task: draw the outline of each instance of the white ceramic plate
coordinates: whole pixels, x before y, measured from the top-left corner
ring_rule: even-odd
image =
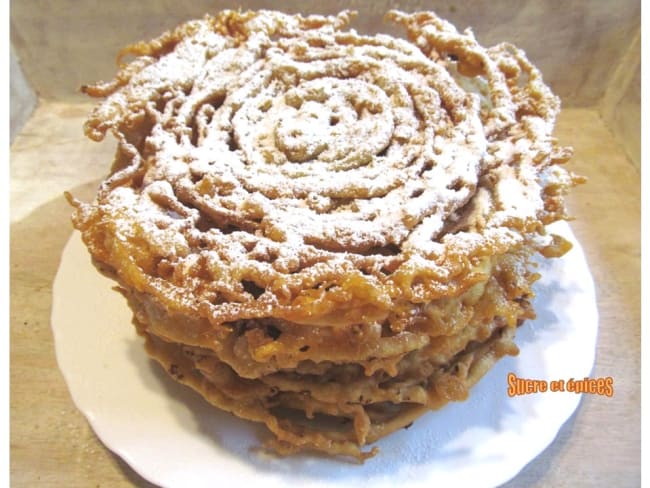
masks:
[[[212,408],[194,392],[168,378],[158,365],[147,357],[131,323],[131,313],[121,295],[113,290],[114,283],[101,275],[92,267],[87,252],[76,232],[65,247],[53,289],[52,323],[58,361],[76,405],[86,416],[100,439],[145,478],[164,487],[219,486],[219,482],[258,483],[266,488],[293,486],[317,487],[350,486],[391,487],[398,483],[411,487],[450,486],[495,486],[509,480],[551,443],[561,427],[578,406],[580,395],[568,392],[550,392],[511,397],[507,393],[509,372],[523,378],[544,380],[581,379],[588,376],[593,366],[598,323],[593,282],[581,248],[564,222],[553,229],[574,241],[574,249],[561,259],[549,260],[541,269],[543,277],[536,285],[537,297],[535,303],[538,318],[519,329],[517,339],[520,356],[503,358],[473,390],[467,402],[455,403],[421,418],[409,429],[401,430],[377,443],[381,452],[362,465],[306,455],[288,458],[276,458],[261,454],[253,448],[259,444],[260,427]]]

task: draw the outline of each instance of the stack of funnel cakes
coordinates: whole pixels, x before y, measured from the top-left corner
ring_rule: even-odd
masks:
[[[469,31],[462,33],[432,13],[389,12],[386,18],[405,27],[409,41],[384,35],[364,36],[346,28],[353,15],[348,11],[332,17],[227,11],[182,25],[156,39],[126,47],[119,58],[131,57],[112,81],[82,88],[90,96],[104,98],[84,125],[87,136],[99,141],[109,132],[119,141],[112,172],[89,205],[67,196],[75,208],[73,219],[96,263],[117,279],[133,310],[138,331],[146,340],[146,350],[177,380],[195,389],[209,402],[240,417],[264,423],[272,433],[267,446],[282,454],[308,450],[363,459],[376,453],[368,445],[446,403],[467,398],[469,390],[501,356],[518,353],[512,340],[517,326],[533,316],[531,284],[538,278],[530,259],[536,254],[559,257],[570,245],[545,231],[545,225],[565,217],[564,194],[580,180],[560,166],[571,156],[551,135],[560,104],[522,52],[509,44],[483,48]]]

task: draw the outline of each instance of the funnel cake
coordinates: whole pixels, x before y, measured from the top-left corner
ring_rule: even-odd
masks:
[[[364,447],[451,401],[461,400],[501,356],[518,353],[513,339],[517,326],[533,316],[531,284],[538,278],[532,258],[561,256],[570,245],[545,231],[545,225],[566,218],[563,197],[580,179],[562,167],[572,154],[551,136],[559,103],[523,52],[508,43],[486,48],[432,13],[388,12],[387,19],[405,27],[409,41],[384,35],[364,36],[346,28],[354,13],[306,17],[270,11],[246,12],[226,11],[181,25],[154,40],[125,47],[117,59],[131,58],[112,81],[82,88],[90,96],[104,98],[87,119],[84,132],[95,141],[110,133],[119,141],[113,168],[91,204],[68,197],[74,208],[73,220],[97,265],[116,279],[132,308],[137,331],[145,338],[147,350],[174,378],[201,393],[212,405],[266,425],[271,433],[265,445],[281,454],[307,450],[366,459],[377,449]]]

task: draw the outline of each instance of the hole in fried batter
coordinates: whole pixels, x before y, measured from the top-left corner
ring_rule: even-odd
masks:
[[[235,225],[231,224],[228,224],[222,227],[219,227],[222,233],[227,235],[235,232],[239,232],[243,229]]]
[[[371,247],[365,254],[370,255],[395,256],[400,254],[401,250],[399,246],[393,243],[380,246]]]
[[[386,156],[390,146],[390,144],[387,144],[382,150],[377,153],[377,157],[384,157]]]
[[[246,241],[242,243],[242,245],[246,251],[250,253],[256,246],[257,244],[257,242],[253,240],[249,241]]]
[[[238,144],[234,135],[234,134],[231,133],[229,138],[228,139],[228,147],[229,151],[234,152],[239,148]]]
[[[243,336],[247,329],[246,325],[246,321],[242,320],[236,320],[238,321],[223,323],[222,326],[226,327],[232,330],[232,331],[237,338]]]
[[[344,416],[337,416],[316,412],[308,416],[304,410],[282,406],[278,406],[270,409],[271,414],[278,418],[282,423],[284,427],[293,430],[307,432],[313,432],[340,433],[349,432],[352,425],[351,418]]]
[[[190,130],[190,143],[195,147],[199,145],[199,141],[201,137],[201,131],[199,125],[195,117],[189,124],[188,126]]]
[[[332,198],[330,207],[329,211],[331,212],[351,210],[355,207],[351,204],[354,202],[354,198],[345,197],[339,198]]]
[[[452,190],[456,192],[460,191],[465,186],[463,180],[461,179],[455,179],[455,180],[448,185],[447,184],[447,189]]]
[[[280,336],[282,332],[279,328],[269,323],[266,327],[266,334],[274,340],[277,340]]]
[[[433,161],[429,160],[428,160],[426,161],[425,161],[421,169],[419,170],[418,175],[419,176],[421,177],[425,172],[429,171],[433,168],[434,164]]]
[[[174,270],[174,266],[170,262],[170,261],[165,258],[158,257],[154,260],[154,264],[157,276],[164,279],[169,279],[172,277]]]
[[[225,94],[223,93],[216,93],[210,97],[205,99],[204,104],[208,104],[214,108],[216,110],[220,108],[225,100]]]
[[[256,252],[254,256],[255,259],[260,262],[272,263],[278,259],[279,255],[278,250],[274,249],[270,249],[266,248],[263,252]]]
[[[255,282],[248,280],[243,280],[242,285],[245,291],[251,295],[256,299],[260,297],[265,291],[265,289],[259,286]]]
[[[216,228],[218,227],[214,221],[213,221],[208,217],[204,215],[201,215],[197,220],[195,225],[200,232],[206,232],[210,230],[211,229]]]
[[[272,101],[270,98],[266,98],[258,107],[258,108],[262,113],[266,113],[272,106]]]
[[[397,260],[393,260],[393,261],[381,267],[380,272],[385,275],[388,276],[392,274],[399,266],[400,262]]]
[[[377,402],[366,406],[365,409],[368,415],[373,423],[386,423],[393,419],[403,416],[410,410],[419,408],[419,405],[411,403],[405,402],[397,404],[390,402]]]
[[[186,97],[190,95],[193,89],[194,85],[193,81],[190,81],[188,82],[182,86],[182,91],[185,96]]]
[[[381,336],[382,338],[391,337],[395,335],[392,329],[391,328],[389,321],[384,321],[381,325]]]

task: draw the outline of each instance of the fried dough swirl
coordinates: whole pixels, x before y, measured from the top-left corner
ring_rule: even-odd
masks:
[[[130,58],[112,81],[82,88],[87,95],[104,99],[89,116],[84,131],[94,141],[111,134],[119,141],[113,168],[91,204],[68,198],[75,208],[73,219],[96,262],[113,274],[133,307],[138,331],[147,338],[148,351],[178,379],[195,388],[213,403],[242,417],[264,422],[275,435],[272,445],[279,453],[308,449],[366,458],[361,447],[407,424],[424,412],[465,397],[468,389],[502,355],[517,352],[511,340],[516,325],[533,316],[529,301],[536,277],[528,261],[536,251],[550,257],[568,251],[568,244],[544,231],[547,224],[566,217],[564,195],[581,179],[562,168],[572,151],[559,145],[551,135],[560,104],[522,51],[509,44],[483,48],[469,31],[462,33],[432,13],[389,12],[386,19],[404,26],[409,40],[382,35],[361,35],[347,27],[354,14],[346,10],[335,16],[289,15],[273,11],[244,12],[226,11],[181,25],[152,41],[133,44],[119,53],[118,61]],[[333,417],[349,419],[351,429],[329,428]]]

